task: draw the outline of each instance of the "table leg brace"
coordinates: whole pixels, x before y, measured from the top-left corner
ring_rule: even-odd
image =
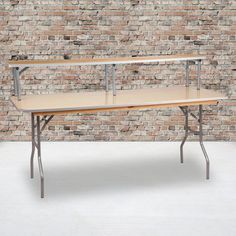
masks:
[[[199,135],[199,139],[200,145],[204,155],[206,163],[206,179],[209,179],[210,177],[210,164],[209,160],[208,155],[204,146],[203,141],[203,133],[202,124],[203,126],[202,119],[202,105],[199,105],[199,118],[195,115],[191,113],[189,113],[189,109],[188,106],[182,107],[180,107],[185,117],[185,124],[184,128],[185,132],[185,135],[182,142],[180,146],[180,160],[182,164],[183,162],[183,147],[187,139],[189,134],[192,133],[195,135]],[[189,114],[196,119],[199,125],[199,131],[195,131],[190,128],[188,118],[189,120]]]

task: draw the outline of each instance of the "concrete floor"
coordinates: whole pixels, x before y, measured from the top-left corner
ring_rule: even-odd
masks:
[[[33,236],[38,235],[47,236],[58,235],[69,236],[73,235],[90,236],[164,236],[168,235],[175,236],[223,236],[236,236],[236,143],[205,143],[211,162],[211,180],[205,180],[205,165],[204,158],[198,143],[186,143],[185,150],[185,164],[179,164],[179,143],[172,142],[150,143],[125,143],[86,142],[82,143],[68,142],[42,143],[42,151],[46,184],[45,189],[45,199],[40,198],[37,160],[35,163],[35,179],[29,179],[29,159],[31,144],[27,142],[2,142],[0,146],[0,236]]]

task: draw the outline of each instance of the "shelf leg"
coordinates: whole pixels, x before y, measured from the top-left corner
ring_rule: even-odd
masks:
[[[186,77],[185,86],[188,87],[189,87],[189,61],[186,61],[186,69],[185,67],[186,73]]]
[[[105,88],[107,93],[109,89],[108,85],[109,87],[108,82],[108,66],[106,63],[105,68]]]
[[[113,96],[116,96],[116,91],[115,76],[115,64],[113,64],[112,67],[112,84],[113,92]]]
[[[21,99],[21,93],[20,78],[20,71],[18,67],[16,68],[15,69],[15,77],[17,92],[17,96],[19,102]]]
[[[13,85],[14,83],[14,88],[13,92],[14,96],[17,96],[17,87],[16,74],[16,68],[12,68],[13,82],[14,82]]]
[[[197,63],[197,89],[200,90],[201,84],[201,60],[198,60]]]

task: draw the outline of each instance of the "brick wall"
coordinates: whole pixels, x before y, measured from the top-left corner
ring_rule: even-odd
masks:
[[[202,77],[203,87],[218,90],[229,96],[232,100],[225,101],[216,106],[204,106],[204,131],[206,140],[236,140],[236,75],[236,1],[224,0],[132,0],[128,1],[108,0],[49,0],[0,0],[0,131],[0,140],[30,140],[30,115],[17,112],[9,101],[12,87],[12,76],[7,64],[8,59],[43,59],[62,58],[66,53],[73,58],[88,57],[100,57],[150,55],[185,53],[197,53],[208,56],[202,67]],[[166,109],[138,111],[104,112],[93,114],[62,116],[55,117],[44,134],[44,140],[149,140],[180,140],[183,136],[183,116],[181,112],[177,109]],[[88,90],[104,89],[103,66],[94,67],[74,67],[54,69],[29,69],[22,75],[22,94],[31,94]],[[125,65],[117,67],[117,89],[129,89],[184,84],[184,65],[179,63],[169,63],[157,65]],[[196,84],[194,67],[191,67],[191,83]],[[197,126],[192,120],[192,126]]]

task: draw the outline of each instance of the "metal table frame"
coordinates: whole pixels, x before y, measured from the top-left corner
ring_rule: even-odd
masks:
[[[34,178],[34,161],[35,151],[37,148],[37,153],[38,163],[40,178],[41,198],[44,198],[44,177],[43,166],[41,156],[41,135],[43,131],[55,115],[43,115],[36,113],[31,112],[31,117],[32,139],[32,148],[30,162],[30,174],[31,178]],[[203,143],[203,123],[202,112],[203,114],[202,103],[199,106],[199,114],[197,115],[190,111],[189,106],[179,106],[184,115],[185,119],[185,124],[184,126],[185,134],[180,146],[180,161],[182,164],[184,160],[183,155],[183,148],[189,134],[198,135],[201,148],[203,152],[205,158],[206,164],[206,179],[210,179],[210,164],[208,156]],[[190,61],[195,63],[197,72],[197,89],[200,90],[201,86],[201,73],[200,75],[201,68],[201,64],[202,58],[200,57],[196,59],[187,59],[181,61],[185,61],[185,86],[188,87],[189,85],[189,73]],[[14,96],[17,96],[18,100],[22,100],[21,99],[20,75],[30,67],[27,66],[20,66],[22,67],[12,65],[12,70],[14,81]],[[105,90],[107,91],[109,90],[108,75],[108,65],[110,64],[112,67],[112,84],[113,96],[116,96],[115,71],[116,63],[102,63],[105,64]],[[191,129],[189,125],[189,115],[196,119],[199,126],[199,129],[196,131]]]

